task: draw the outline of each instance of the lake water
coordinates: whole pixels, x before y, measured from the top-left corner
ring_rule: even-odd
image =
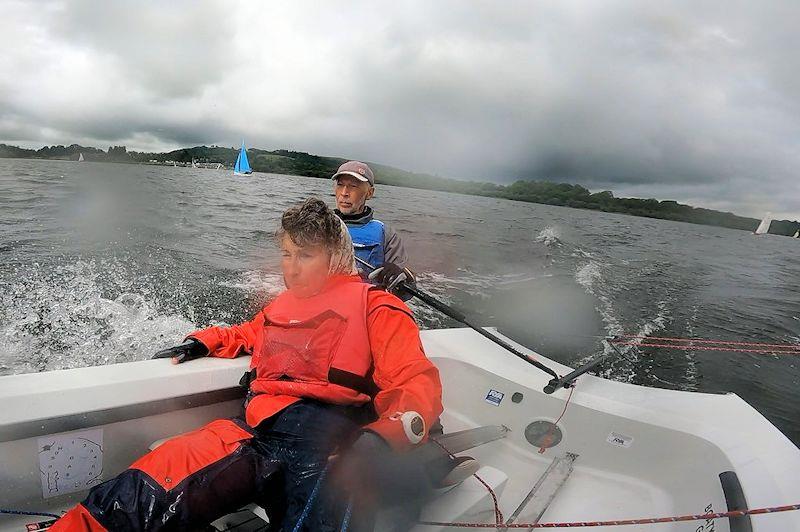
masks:
[[[146,359],[156,350],[174,344],[199,326],[240,322],[250,317],[281,285],[273,234],[282,210],[312,194],[332,201],[329,180],[266,174],[235,176],[226,171],[150,166],[0,159],[0,375]],[[492,325],[535,350],[569,365],[603,351],[600,336],[623,333],[777,343],[800,343],[800,241],[771,235],[756,237],[747,232],[604,213],[379,185],[372,205],[382,219],[394,225],[403,236],[422,287],[460,307],[480,323]],[[758,409],[796,443],[800,443],[800,357],[726,352],[692,352],[629,348],[625,356],[602,367],[604,377],[643,385],[695,391],[735,392]],[[417,304],[412,305],[423,328],[458,325]]]

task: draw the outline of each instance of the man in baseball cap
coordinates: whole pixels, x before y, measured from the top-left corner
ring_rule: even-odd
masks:
[[[341,165],[333,176],[336,201],[336,213],[345,223],[350,233],[354,246],[356,256],[375,268],[373,272],[366,271],[364,266],[359,263],[359,270],[372,281],[388,290],[393,292],[403,281],[414,282],[414,276],[408,268],[408,258],[400,236],[387,224],[374,218],[373,210],[365,204],[374,194],[375,178],[371,169],[367,164],[357,161],[348,161]]]

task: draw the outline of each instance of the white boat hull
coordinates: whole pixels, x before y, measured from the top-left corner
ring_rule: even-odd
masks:
[[[542,453],[525,438],[526,428],[535,421],[554,421],[564,409],[568,389],[548,396],[541,392],[549,377],[469,329],[422,331],[425,350],[440,369],[444,386],[445,414],[441,417],[446,433],[487,425],[506,425],[511,431],[502,439],[467,451],[483,465],[478,474],[496,490],[503,515],[512,515],[555,459],[578,455],[551,502],[540,497],[521,510],[516,521],[524,523],[538,503],[545,508],[540,522],[601,520],[664,516],[728,510],[719,473],[735,472],[749,508],[796,503],[800,498],[800,451],[762,416],[735,394],[715,395],[646,388],[585,375],[581,378],[559,426],[563,439]],[[39,438],[91,428],[102,428],[103,479],[110,478],[146,452],[151,442],[190,430],[212,419],[240,414],[241,392],[236,383],[249,364],[247,357],[234,360],[204,359],[174,367],[164,359],[35,374],[0,377],[0,400],[6,409],[0,414],[0,508],[61,511],[83,498],[85,491],[44,498],[39,466]],[[423,518],[438,521],[494,522],[494,512],[487,490],[472,478],[427,505]],[[752,516],[752,530],[759,532],[800,532],[800,512]],[[691,522],[604,528],[599,530],[712,531],[731,531],[725,518],[710,524]],[[0,517],[0,530],[16,530],[31,518],[12,519]],[[539,356],[563,375],[570,369]],[[436,528],[419,526],[419,532]]]

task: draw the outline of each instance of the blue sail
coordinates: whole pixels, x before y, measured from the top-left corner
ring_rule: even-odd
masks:
[[[248,160],[245,146],[243,141],[234,169],[234,172],[238,174],[249,174],[253,172],[249,164]]]

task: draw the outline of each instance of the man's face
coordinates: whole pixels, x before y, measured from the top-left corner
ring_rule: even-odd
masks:
[[[320,292],[325,285],[329,277],[329,269],[331,258],[331,254],[327,248],[321,245],[311,246],[297,246],[288,235],[284,235],[281,241],[281,267],[286,287],[298,297],[303,298],[310,297]]]
[[[344,214],[358,214],[363,211],[367,200],[373,196],[374,188],[369,183],[348,175],[341,175],[334,182],[334,188],[337,207],[340,212]]]

